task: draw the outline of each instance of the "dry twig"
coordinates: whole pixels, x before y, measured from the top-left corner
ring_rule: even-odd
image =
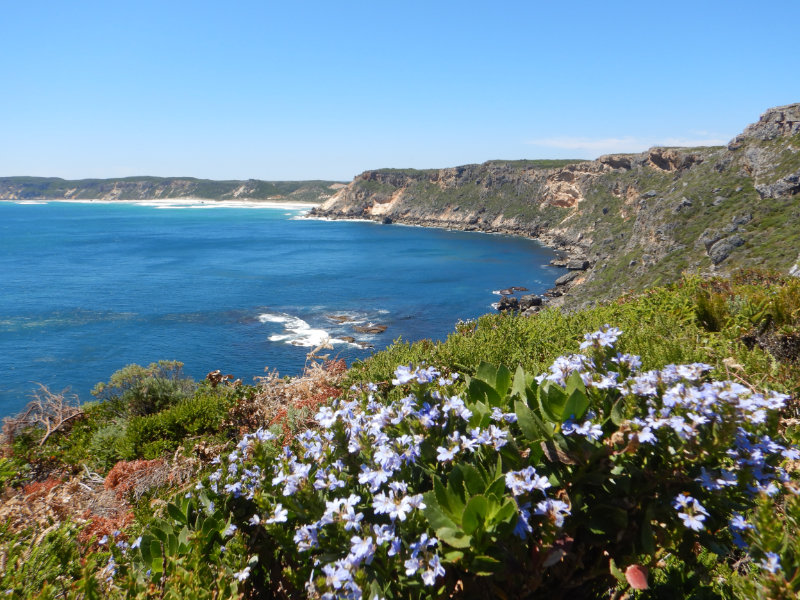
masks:
[[[42,428],[45,432],[39,442],[40,447],[44,444],[50,436],[69,422],[83,415],[83,411],[80,407],[77,395],[73,394],[68,394],[66,389],[59,393],[51,392],[45,385],[38,383],[39,389],[33,392],[33,400],[28,404],[23,412],[13,417],[6,417],[3,421],[2,432],[6,442],[11,442],[20,431],[31,428]]]

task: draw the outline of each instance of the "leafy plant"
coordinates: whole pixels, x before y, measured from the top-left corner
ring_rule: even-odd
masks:
[[[253,577],[280,571],[293,588],[344,599],[365,593],[391,599],[451,595],[462,586],[475,596],[545,594],[556,597],[572,594],[595,597],[629,581],[623,570],[644,573],[649,568],[657,581],[670,556],[679,556],[685,573],[710,590],[715,589],[707,556],[732,557],[736,551],[733,542],[742,512],[756,506],[760,493],[779,498],[792,487],[783,464],[800,456],[800,452],[778,436],[776,411],[783,407],[788,397],[777,393],[758,394],[735,382],[708,381],[709,365],[694,363],[643,372],[640,358],[615,351],[620,330],[608,327],[584,336],[583,354],[558,357],[547,373],[534,378],[520,367],[514,372],[484,363],[463,384],[431,367],[400,366],[395,372],[393,399],[381,399],[376,385],[368,384],[359,397],[342,399],[316,413],[319,431],[308,430],[277,455],[271,450],[273,435],[264,431],[248,434],[208,479],[208,491],[233,507],[239,527],[248,530],[264,565]],[[648,585],[640,575],[636,586]]]

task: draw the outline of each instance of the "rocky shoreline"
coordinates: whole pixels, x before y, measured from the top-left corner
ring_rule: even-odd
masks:
[[[770,109],[726,146],[691,148],[653,148],[638,154],[602,156],[593,161],[498,161],[440,169],[387,169],[365,172],[309,213],[309,217],[369,221],[519,236],[535,240],[557,252],[555,265],[569,269],[546,294],[548,304],[574,310],[655,285],[678,281],[685,272],[702,276],[725,275],[744,267],[765,267],[788,273],[799,262],[800,224],[800,103]]]

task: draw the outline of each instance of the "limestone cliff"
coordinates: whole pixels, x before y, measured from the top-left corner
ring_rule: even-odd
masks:
[[[522,235],[541,240],[590,266],[558,291],[564,295],[559,301],[575,306],[595,299],[612,298],[625,291],[677,279],[682,272],[722,272],[741,266],[764,266],[789,271],[800,252],[800,103],[771,109],[725,147],[681,148],[653,148],[641,154],[604,156],[592,161],[499,161],[443,169],[421,170],[390,169],[365,172],[311,213],[329,218],[366,218],[378,221]]]

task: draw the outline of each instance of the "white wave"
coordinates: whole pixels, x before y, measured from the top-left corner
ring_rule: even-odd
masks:
[[[329,332],[323,329],[312,328],[310,324],[302,319],[288,314],[265,313],[258,316],[259,321],[263,323],[281,323],[283,327],[283,333],[271,335],[268,339],[274,342],[283,342],[291,345],[305,347],[316,347],[327,341],[333,345],[340,344],[356,345],[331,336]]]

